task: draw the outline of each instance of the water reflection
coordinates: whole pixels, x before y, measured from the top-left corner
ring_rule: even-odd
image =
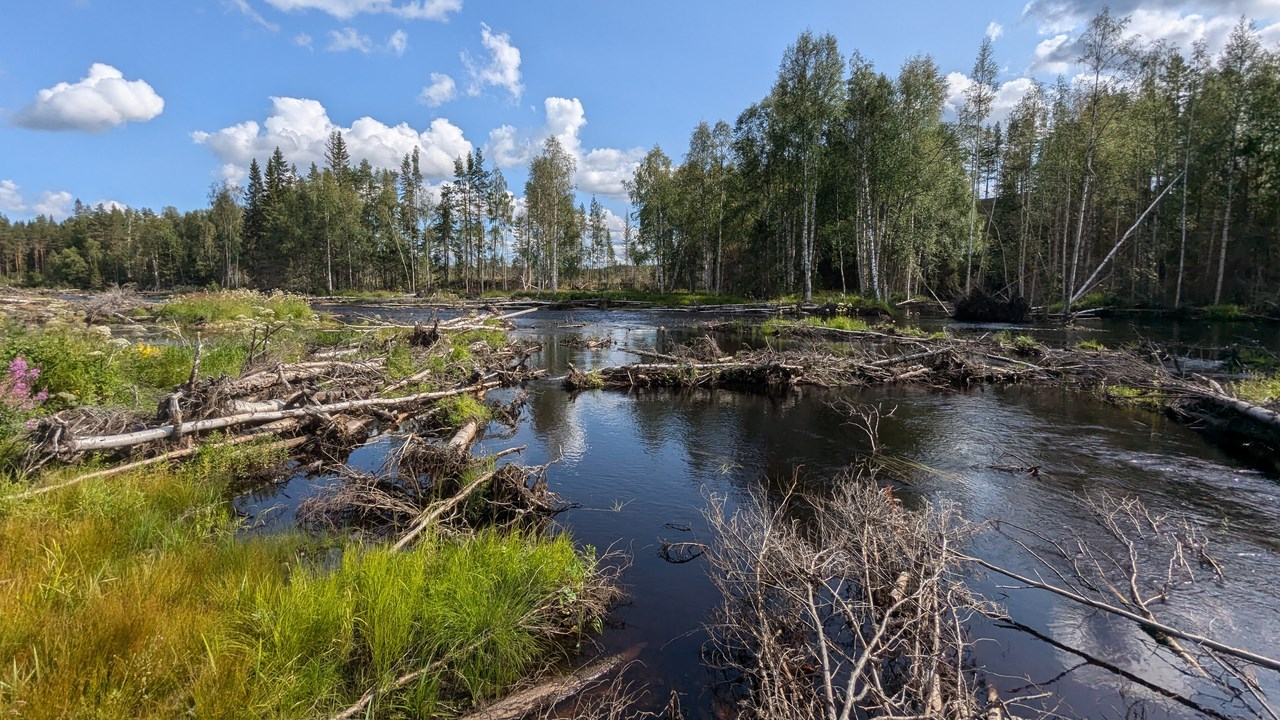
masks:
[[[1228,579],[1177,594],[1159,611],[1174,620],[1213,617],[1215,632],[1229,642],[1263,651],[1280,646],[1280,595],[1272,580],[1279,570],[1280,485],[1274,477],[1249,469],[1189,429],[1151,414],[1112,407],[1086,395],[1061,389],[1013,387],[942,393],[918,388],[760,393],[713,390],[565,393],[556,379],[572,364],[581,369],[633,362],[636,358],[615,347],[589,351],[563,342],[570,337],[608,337],[620,344],[664,348],[700,334],[697,316],[620,311],[545,312],[519,317],[520,334],[545,344],[539,362],[554,378],[530,384],[527,412],[514,436],[481,443],[493,450],[527,444],[522,461],[537,465],[562,456],[549,475],[553,489],[580,506],[560,517],[578,541],[600,548],[623,547],[633,556],[626,576],[631,600],[616,612],[616,625],[599,642],[610,652],[646,642],[640,678],[660,704],[675,689],[692,717],[711,717],[711,675],[701,666],[702,624],[717,600],[701,562],[673,566],[659,558],[660,541],[708,539],[701,512],[710,493],[740,501],[748,493],[786,483],[797,466],[810,479],[831,478],[867,448],[866,438],[832,405],[838,400],[897,409],[880,426],[885,451],[901,459],[905,489],[919,502],[955,502],[972,521],[1000,518],[1050,535],[1090,526],[1079,496],[1100,491],[1139,496],[1154,512],[1184,514],[1210,534]],[[975,574],[975,588],[1007,605],[1011,614],[1036,629],[1134,669],[1149,678],[1193,692],[1193,682],[1170,665],[1150,637],[1128,625],[1059,601],[1044,592],[1005,589],[998,580]],[[974,660],[990,668],[995,685],[1008,689],[1058,676],[1080,660],[1014,631],[976,620],[973,628],[982,638]],[[1063,676],[1053,685],[1067,715],[1122,717],[1133,699],[1151,699],[1096,668],[1082,667]],[[999,536],[988,533],[975,540],[971,552],[1016,570],[1034,573],[1035,565]],[[1173,324],[1157,330],[1189,344],[1229,343],[1240,326],[1217,330]],[[760,340],[749,332],[717,336],[725,351]],[[1109,320],[1097,325],[1116,342],[1137,335]],[[1023,464],[1041,466],[1039,478],[992,467]],[[300,481],[284,488],[295,499],[313,487]],[[1182,708],[1166,713],[1149,707],[1147,717],[1186,717]],[[1075,331],[1043,330],[1071,343]],[[564,328],[571,320],[587,327]]]

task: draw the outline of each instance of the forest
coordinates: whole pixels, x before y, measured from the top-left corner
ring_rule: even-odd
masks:
[[[553,137],[542,144],[519,197],[479,148],[456,161],[454,176],[434,188],[423,178],[415,151],[397,168],[377,168],[351,157],[339,132],[330,137],[324,167],[298,168],[280,151],[251,166],[245,187],[223,182],[211,188],[208,207],[186,211],[77,206],[70,218],[12,222],[0,215],[0,283],[91,288],[133,284],[141,289],[223,286],[325,293],[535,290],[612,287],[772,297],[840,292],[880,299],[960,296],[974,290],[1050,308],[1098,304],[1162,308],[1235,304],[1275,309],[1280,289],[1280,52],[1265,46],[1250,22],[1242,17],[1222,52],[1145,42],[1127,32],[1128,19],[1103,11],[1080,38],[1079,75],[1029,87],[1003,119],[998,119],[999,70],[990,37],[981,43],[956,112],[948,112],[949,81],[929,55],[914,56],[891,75],[860,54],[844,55],[832,35],[805,32],[786,50],[769,93],[730,122],[699,123],[680,156],[653,146],[627,183],[630,205],[621,234],[610,230],[606,211],[596,198],[581,203],[574,183],[575,157]]]

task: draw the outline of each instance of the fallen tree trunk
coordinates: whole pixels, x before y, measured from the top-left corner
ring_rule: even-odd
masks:
[[[196,446],[173,451],[142,460],[84,474],[63,482],[26,491],[13,496],[16,499],[29,498],[75,485],[88,480],[107,477],[164,462],[188,458],[196,454],[201,450],[208,447],[230,447],[252,442],[268,436],[274,433],[257,433],[233,438],[212,445]],[[277,441],[267,445],[265,449],[269,451],[284,449],[292,449],[306,443],[310,438],[306,437],[296,437]]]
[[[114,435],[81,437],[72,437],[64,440],[61,447],[52,448],[54,452],[76,453],[121,448],[193,433],[198,433],[255,423],[322,415],[354,409],[380,407],[395,407],[436,400],[463,394],[482,391],[498,387],[501,383],[496,380],[451,390],[421,393],[395,398],[379,397],[333,403],[295,409],[261,412],[253,412],[168,425],[150,429]]]
[[[535,686],[515,693],[479,711],[466,715],[458,720],[520,720],[555,706],[580,692],[605,675],[634,660],[644,645],[637,645],[621,653],[599,659],[582,667],[570,675],[549,679]]]

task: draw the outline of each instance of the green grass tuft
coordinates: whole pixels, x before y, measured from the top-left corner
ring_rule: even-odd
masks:
[[[278,292],[266,294],[248,290],[223,290],[225,291],[196,293],[180,296],[160,306],[157,316],[186,325],[201,323],[217,323],[238,320],[260,320],[264,321],[307,320],[314,314],[304,297]]]

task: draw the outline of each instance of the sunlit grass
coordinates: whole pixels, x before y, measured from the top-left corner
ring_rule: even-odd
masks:
[[[313,315],[312,309],[303,297],[280,292],[266,294],[248,290],[223,290],[225,291],[197,293],[179,296],[157,308],[157,316],[183,324],[208,323],[253,319],[270,320],[305,320]]]
[[[322,545],[304,534],[243,535],[224,498],[225,481],[268,467],[281,458],[254,447],[207,449],[181,469],[144,471],[85,483],[27,500],[0,496],[0,701],[0,713],[30,718],[304,717],[333,714],[375,685],[386,686],[395,677],[440,661],[439,670],[412,687],[379,700],[374,714],[429,715],[441,706],[458,707],[499,694],[557,649],[536,629],[552,622],[578,623],[571,600],[591,568],[591,557],[578,554],[568,539],[484,532],[473,538],[443,539],[430,534],[404,554],[343,540]]]

